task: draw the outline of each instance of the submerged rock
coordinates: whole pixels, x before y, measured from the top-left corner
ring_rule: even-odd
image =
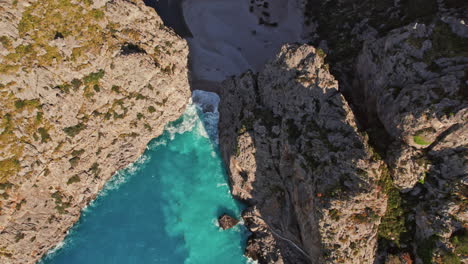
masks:
[[[219,226],[224,230],[229,229],[233,227],[239,223],[239,220],[236,219],[226,214],[222,214],[218,219]]]

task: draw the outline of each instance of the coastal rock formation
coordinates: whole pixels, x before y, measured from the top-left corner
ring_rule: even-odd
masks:
[[[118,170],[128,165],[140,156],[151,139],[161,134],[165,124],[179,117],[184,110],[190,96],[187,69],[188,48],[186,42],[164,27],[160,19],[153,10],[139,1],[116,0],[108,1],[24,1],[2,0],[0,9],[0,119],[0,263],[35,263],[45,253],[63,239],[67,231],[79,218],[81,209],[94,199],[107,180]]]
[[[393,141],[386,153],[386,160],[390,168],[395,185],[405,193],[409,192],[408,199],[411,205],[406,212],[407,225],[405,246],[399,248],[414,249],[417,253],[417,258],[426,263],[437,261],[447,263],[450,259],[462,257],[453,242],[454,237],[465,236],[465,225],[468,220],[465,203],[466,193],[468,130],[468,99],[467,95],[468,41],[468,27],[463,24],[463,20],[452,17],[444,17],[429,23],[421,24],[417,23],[393,30],[380,39],[365,43],[356,63],[357,80],[356,93],[365,102],[362,106],[369,120],[377,118]]]
[[[239,220],[236,219],[226,214],[222,214],[218,219],[219,226],[224,230],[228,229],[233,227],[239,223]]]
[[[397,180],[396,184],[405,189],[413,187],[417,180],[422,178],[428,169],[423,162],[419,162],[419,166],[415,166],[418,156],[422,156],[422,150],[429,148],[432,144],[437,145],[437,139],[447,135],[466,122],[468,118],[468,100],[466,94],[466,69],[468,65],[468,52],[465,48],[468,44],[468,27],[459,35],[451,30],[459,21],[446,18],[433,23],[409,25],[405,27],[391,31],[388,35],[376,41],[366,43],[357,60],[356,68],[359,86],[355,89],[361,89],[365,101],[364,105],[369,117],[377,116],[388,134],[402,143],[399,147],[390,148],[391,156],[399,155],[400,162],[393,162],[392,168],[399,172],[394,174],[407,174],[412,180],[406,184],[401,183],[405,180]],[[466,144],[466,137],[461,136],[457,141],[446,147],[456,148]],[[408,158],[414,160],[407,162]],[[404,158],[405,162],[400,161]]]
[[[221,152],[228,168],[233,195],[251,205],[243,214],[246,225],[253,233],[248,243],[246,254],[262,263],[373,263],[377,242],[377,229],[387,207],[387,199],[393,190],[388,184],[388,170],[383,162],[368,144],[366,135],[359,130],[355,122],[355,118],[345,99],[338,90],[338,83],[330,74],[322,51],[307,45],[285,45],[279,55],[258,74],[249,72],[225,81],[221,93],[220,116],[220,142]]]
[[[468,37],[467,14],[468,2],[459,0],[369,1],[344,0],[330,1],[307,0],[305,8],[306,24],[314,25],[308,37],[312,43],[323,48],[327,53],[327,61],[333,74],[340,82],[340,90],[350,104],[359,123],[368,134],[370,143],[387,164],[391,178],[390,184],[398,188],[389,199],[397,202],[389,204],[383,223],[379,228],[379,248],[376,263],[392,262],[397,259],[419,263],[458,263],[468,257],[461,241],[466,241],[466,195],[467,116],[467,70],[468,56],[466,48]]]

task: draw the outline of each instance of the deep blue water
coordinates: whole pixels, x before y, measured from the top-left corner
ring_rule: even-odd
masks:
[[[194,91],[194,101],[202,104],[191,104],[180,119],[167,125],[164,134],[151,142],[143,156],[132,165],[114,175],[96,200],[84,210],[79,222],[70,232],[61,247],[50,253],[42,260],[42,264],[92,264],[123,263],[128,264],[139,263],[214,263],[231,264],[247,263],[243,251],[247,233],[242,225],[238,225],[232,229],[223,231],[217,226],[217,217],[226,211],[240,218],[241,205],[234,200],[230,194],[227,179],[217,144],[217,104],[219,100],[215,94]],[[203,113],[202,108],[214,111]]]

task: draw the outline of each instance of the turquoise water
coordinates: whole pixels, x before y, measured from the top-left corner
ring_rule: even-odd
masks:
[[[123,263],[128,264],[139,263],[210,263],[235,264],[248,262],[242,253],[248,232],[241,224],[223,232],[217,225],[217,217],[224,212],[240,217],[241,207],[230,195],[227,180],[217,145],[217,104],[219,100],[215,94],[195,90],[194,99],[198,104],[191,104],[180,119],[166,126],[164,134],[150,143],[147,150],[139,160],[127,168],[119,172],[109,181],[99,197],[84,210],[79,222],[70,232],[62,246],[47,255],[40,263],[45,264],[92,264]],[[213,111],[203,113],[202,109]]]

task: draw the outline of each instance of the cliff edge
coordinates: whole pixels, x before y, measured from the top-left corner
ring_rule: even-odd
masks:
[[[0,263],[34,263],[63,239],[67,231],[79,218],[81,209],[94,199],[107,180],[118,170],[128,165],[140,156],[151,139],[161,134],[165,124],[178,118],[184,110],[190,96],[187,69],[188,48],[186,42],[164,26],[155,12],[140,1],[119,0],[107,1],[19,1],[1,0],[0,8],[0,119]]]

